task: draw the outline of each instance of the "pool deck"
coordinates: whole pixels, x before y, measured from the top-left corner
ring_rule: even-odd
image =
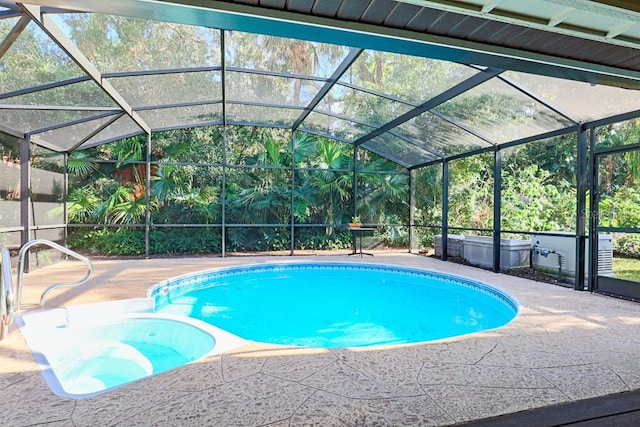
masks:
[[[373,349],[314,349],[286,348],[255,343],[85,399],[76,400],[56,396],[50,391],[17,327],[12,324],[8,338],[0,343],[0,424],[8,426],[86,426],[107,425],[130,426],[350,426],[453,425],[538,408],[563,408],[555,405],[640,389],[640,304],[492,272],[417,255],[376,253],[372,259],[339,255],[276,257],[181,258],[138,260],[94,260],[94,276],[83,286],[52,291],[46,305],[50,307],[146,296],[148,287],[165,279],[190,272],[241,264],[311,261],[360,262],[417,267],[461,275],[494,285],[513,295],[522,306],[517,319],[500,329],[438,342]],[[24,306],[35,306],[43,289],[52,283],[80,278],[87,269],[82,263],[65,261],[25,275]]]

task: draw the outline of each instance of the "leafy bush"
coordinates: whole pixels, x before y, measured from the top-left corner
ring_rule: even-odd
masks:
[[[295,241],[295,248],[303,250],[307,249],[318,250],[332,250],[350,248],[352,245],[352,237],[351,232],[345,230],[331,233],[327,233],[326,229],[321,227],[309,228],[299,228],[296,230]]]
[[[616,227],[631,227],[635,228],[640,227],[640,190],[632,187],[621,187],[612,195],[607,194],[603,196],[599,207],[600,213],[599,221],[601,226]]]
[[[552,175],[549,171],[541,169],[536,165],[530,165],[525,168],[514,170],[506,170],[503,174],[502,211],[502,228],[509,230],[526,231],[533,231],[572,230],[575,226],[576,196],[575,190],[567,181],[554,182]]]
[[[114,229],[83,229],[72,230],[69,235],[68,242],[68,246],[79,251],[94,255],[115,255],[122,256],[141,255],[145,253],[145,238],[143,229],[128,228]]]
[[[226,229],[225,250],[232,252],[282,251],[291,249],[290,226],[254,226],[258,224],[281,224],[289,222],[293,214],[296,224],[295,249],[329,250],[349,248],[352,243],[351,233],[342,228],[309,225],[346,223],[353,214],[354,199],[353,152],[350,145],[302,133],[296,134],[294,142],[287,132],[248,127],[230,127],[226,132],[228,167],[219,166],[223,131],[219,127],[157,133],[154,137],[154,153],[161,161],[151,169],[152,188],[147,192],[144,171],[138,166],[147,138],[123,140],[98,148],[104,152],[87,156],[75,154],[68,208],[69,220],[82,224],[139,224],[134,227],[118,229],[75,229],[68,244],[94,254],[115,255],[140,255],[144,253],[144,229],[138,225],[145,221],[148,196],[152,224],[201,224],[194,228],[151,228],[149,251],[153,254],[221,253],[221,228],[214,224],[248,224]],[[506,149],[502,166],[502,225],[503,230],[530,231],[574,230],[576,209],[576,138],[568,136]],[[357,213],[365,223],[388,224],[406,224],[409,219],[409,173],[372,153],[362,149],[359,161],[363,168],[357,175]],[[448,227],[493,228],[494,153],[484,153],[451,161],[448,170],[449,192]],[[640,191],[630,156],[607,156],[602,178],[599,226],[640,228]],[[416,239],[421,247],[431,247],[442,223],[443,165],[432,165],[415,171],[414,184]],[[375,237],[391,247],[408,246],[407,227],[387,226],[379,229]],[[624,256],[640,257],[640,237],[624,235],[615,242],[615,251]],[[205,163],[188,166],[195,158]],[[111,161],[93,163],[94,157]],[[290,150],[294,143],[295,159]]]
[[[640,227],[640,190],[633,187],[622,187],[617,189],[613,194],[605,194],[600,201],[599,210],[600,217],[599,218],[600,226],[611,227],[621,227],[636,228]],[[614,252],[618,255],[625,257],[636,258],[640,258],[640,234],[634,234],[614,233]]]
[[[399,248],[408,247],[409,243],[409,232],[407,227],[401,226],[387,226],[380,229],[382,230],[378,230],[379,234],[385,244],[390,247],[394,247]]]
[[[150,254],[202,254],[221,253],[220,232],[220,228],[209,228],[205,229],[197,228],[157,228],[150,231]]]
[[[618,255],[631,258],[640,258],[640,234],[624,234],[622,235],[614,235],[614,252]]]
[[[228,228],[226,233],[227,237],[227,251],[233,252],[277,251],[288,250],[290,247],[290,234],[288,229],[284,228],[270,227],[264,228]]]

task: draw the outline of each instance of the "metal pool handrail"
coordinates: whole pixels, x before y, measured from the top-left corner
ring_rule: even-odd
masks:
[[[13,281],[12,282],[10,255],[8,248],[2,248],[0,266],[2,273],[0,280],[0,340],[4,339],[7,334],[8,327],[13,321],[15,311],[14,306]]]
[[[49,292],[57,288],[61,287],[78,286],[85,283],[90,277],[93,271],[93,267],[91,261],[87,258],[69,249],[54,242],[44,239],[35,239],[28,242],[20,249],[19,256],[17,287],[17,301],[16,306],[18,310],[22,310],[22,289],[24,269],[24,264],[25,256],[31,246],[42,244],[58,250],[66,254],[86,263],[88,267],[88,272],[83,278],[77,281],[57,283],[50,286],[41,294],[40,301],[40,306],[44,306],[46,298]]]

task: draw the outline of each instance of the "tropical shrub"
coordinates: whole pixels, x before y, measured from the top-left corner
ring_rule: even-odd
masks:
[[[68,246],[76,249],[93,256],[99,255],[122,256],[143,255],[145,252],[145,239],[144,230],[133,228],[120,228],[116,229],[106,228],[100,228],[92,229],[81,228],[77,229],[72,229],[68,237]]]
[[[152,147],[157,162],[152,165],[149,207],[152,224],[197,224],[203,228],[151,228],[150,253],[219,253],[221,229],[215,226],[203,233],[206,225],[221,225],[224,207],[225,223],[249,225],[226,228],[227,251],[277,251],[290,249],[290,222],[293,215],[296,225],[295,247],[299,249],[334,249],[351,247],[351,235],[338,226],[347,223],[353,214],[353,149],[351,145],[302,133],[291,134],[281,130],[231,126],[227,132],[227,161],[233,165],[223,167],[219,156],[222,133],[219,127],[163,132],[153,136]],[[518,231],[572,231],[575,227],[575,141],[563,138],[509,149],[502,167],[502,229]],[[146,138],[132,138],[72,155],[71,172],[77,173],[71,179],[68,208],[70,222],[80,224],[143,225],[147,204],[146,173],[140,162]],[[380,227],[377,237],[393,247],[408,245],[408,234],[404,228],[409,222],[409,173],[373,153],[360,150],[357,180],[357,212],[365,223],[397,225]],[[493,152],[449,162],[449,226],[486,229],[493,228]],[[619,159],[606,166],[603,178],[605,191],[601,201],[601,226],[640,227],[640,194],[629,175],[620,172],[624,166]],[[415,171],[415,223],[419,229],[418,238],[420,246],[431,246],[442,221],[442,165],[434,165]],[[131,255],[144,253],[143,228],[113,229],[75,229],[69,244],[94,253]],[[629,255],[636,254],[634,238],[627,237],[617,244],[616,251]],[[226,179],[225,194],[221,191],[224,172]],[[293,144],[296,158],[290,157]]]
[[[567,231],[575,228],[576,197],[575,189],[565,180],[553,181],[551,172],[540,168],[537,164],[531,164],[525,168],[513,170],[507,169],[503,172],[502,211],[502,228],[507,230],[522,231]]]
[[[150,232],[150,246],[149,250],[151,254],[214,254],[221,253],[220,229],[212,227],[210,228],[152,228]]]
[[[624,234],[614,233],[614,251],[615,255],[620,256],[631,258],[636,258],[640,259],[640,234]]]

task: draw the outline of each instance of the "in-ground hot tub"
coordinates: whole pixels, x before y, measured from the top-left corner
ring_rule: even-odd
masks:
[[[49,386],[55,394],[66,397],[81,398],[95,395],[137,380],[157,374],[198,360],[208,355],[216,354],[243,343],[240,339],[207,324],[186,317],[162,315],[150,312],[153,302],[148,299],[141,299],[91,304],[23,313],[18,319],[20,327]],[[122,307],[134,307],[141,311],[126,311]]]

